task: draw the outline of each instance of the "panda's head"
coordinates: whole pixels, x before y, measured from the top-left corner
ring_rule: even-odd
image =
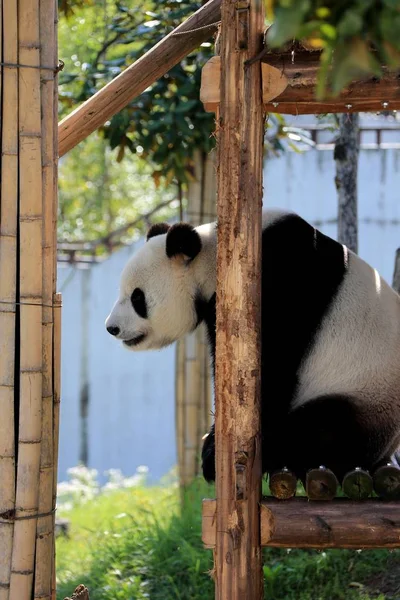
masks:
[[[195,329],[201,319],[198,308],[210,299],[215,291],[215,249],[216,245],[214,224],[202,226],[195,229],[187,223],[180,223],[170,226],[164,223],[153,225],[149,230],[146,243],[133,256],[123,270],[120,283],[119,297],[106,321],[107,331],[121,341],[128,350],[146,350],[157,349],[167,346]]]

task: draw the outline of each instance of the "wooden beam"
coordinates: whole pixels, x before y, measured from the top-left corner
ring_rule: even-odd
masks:
[[[305,498],[296,498],[289,500],[276,500],[267,498],[263,500],[261,514],[261,546],[285,548],[314,548],[318,549],[331,548],[363,549],[370,548],[400,548],[400,532],[399,503],[375,500],[355,501],[340,499],[330,502],[312,502]],[[202,539],[205,546],[214,549],[216,541],[216,500],[203,500],[203,522]]]
[[[323,102],[316,102],[315,93],[320,53],[316,51],[311,52],[304,49],[294,53],[287,51],[280,53],[263,53],[262,57],[263,89],[263,101],[265,111],[286,114],[304,114],[362,112],[378,112],[384,110],[400,110],[400,71],[390,72],[385,68],[383,78],[370,77],[360,81],[356,81],[346,88],[336,98],[328,98]],[[220,70],[219,57],[214,57],[203,67],[201,98],[207,111],[214,112],[220,98],[219,83],[219,74]]]
[[[101,126],[114,115],[120,111],[139,95],[150,85],[159,79],[188,54],[209,38],[217,29],[217,25],[220,19],[220,10],[221,0],[211,0],[201,8],[139,59],[59,123],[59,156],[61,157]]]
[[[260,543],[261,453],[260,421],[261,229],[263,142],[264,126],[261,85],[261,66],[259,61],[248,67],[245,62],[261,51],[264,20],[262,0],[241,1],[223,0],[221,6],[221,100],[218,133],[218,224],[217,280],[216,374],[215,381],[216,409],[216,491],[217,499],[215,563],[216,600],[261,600],[263,593],[262,561]]]

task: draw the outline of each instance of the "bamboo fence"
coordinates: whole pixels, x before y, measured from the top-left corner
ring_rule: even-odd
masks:
[[[211,424],[212,406],[211,380],[209,354],[205,329],[202,325],[194,332],[178,342],[176,349],[176,390],[175,394],[176,402],[176,433],[177,439],[179,480],[182,488],[189,484],[199,472],[199,458],[201,453],[202,437],[208,430]],[[194,157],[194,181],[189,184],[188,191],[188,202],[185,219],[195,226],[215,220],[216,216],[216,178],[215,153],[206,156],[197,150]]]
[[[54,556],[54,521],[58,424],[60,328],[54,329],[55,311],[59,325],[60,315],[53,308],[56,296],[57,146],[57,38],[56,34],[57,4],[54,0],[2,0],[0,10],[3,27],[1,83],[2,95],[0,239],[0,329],[2,333],[0,359],[0,395],[2,417],[0,431],[0,600],[55,599]]]

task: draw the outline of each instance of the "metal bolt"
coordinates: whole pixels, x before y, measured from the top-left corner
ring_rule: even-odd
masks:
[[[382,106],[384,109],[388,108],[389,104],[389,102],[385,102],[387,101],[383,102],[382,101]]]
[[[352,104],[347,104],[345,105],[346,109],[350,110],[352,108]]]

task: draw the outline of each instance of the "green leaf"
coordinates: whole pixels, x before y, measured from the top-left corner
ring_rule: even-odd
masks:
[[[302,23],[305,14],[310,10],[311,4],[310,0],[299,0],[295,3],[290,3],[290,5],[284,5],[282,0],[275,10],[275,20],[274,22],[268,31],[268,44],[272,47],[278,47],[290,40],[296,38],[299,29]]]

